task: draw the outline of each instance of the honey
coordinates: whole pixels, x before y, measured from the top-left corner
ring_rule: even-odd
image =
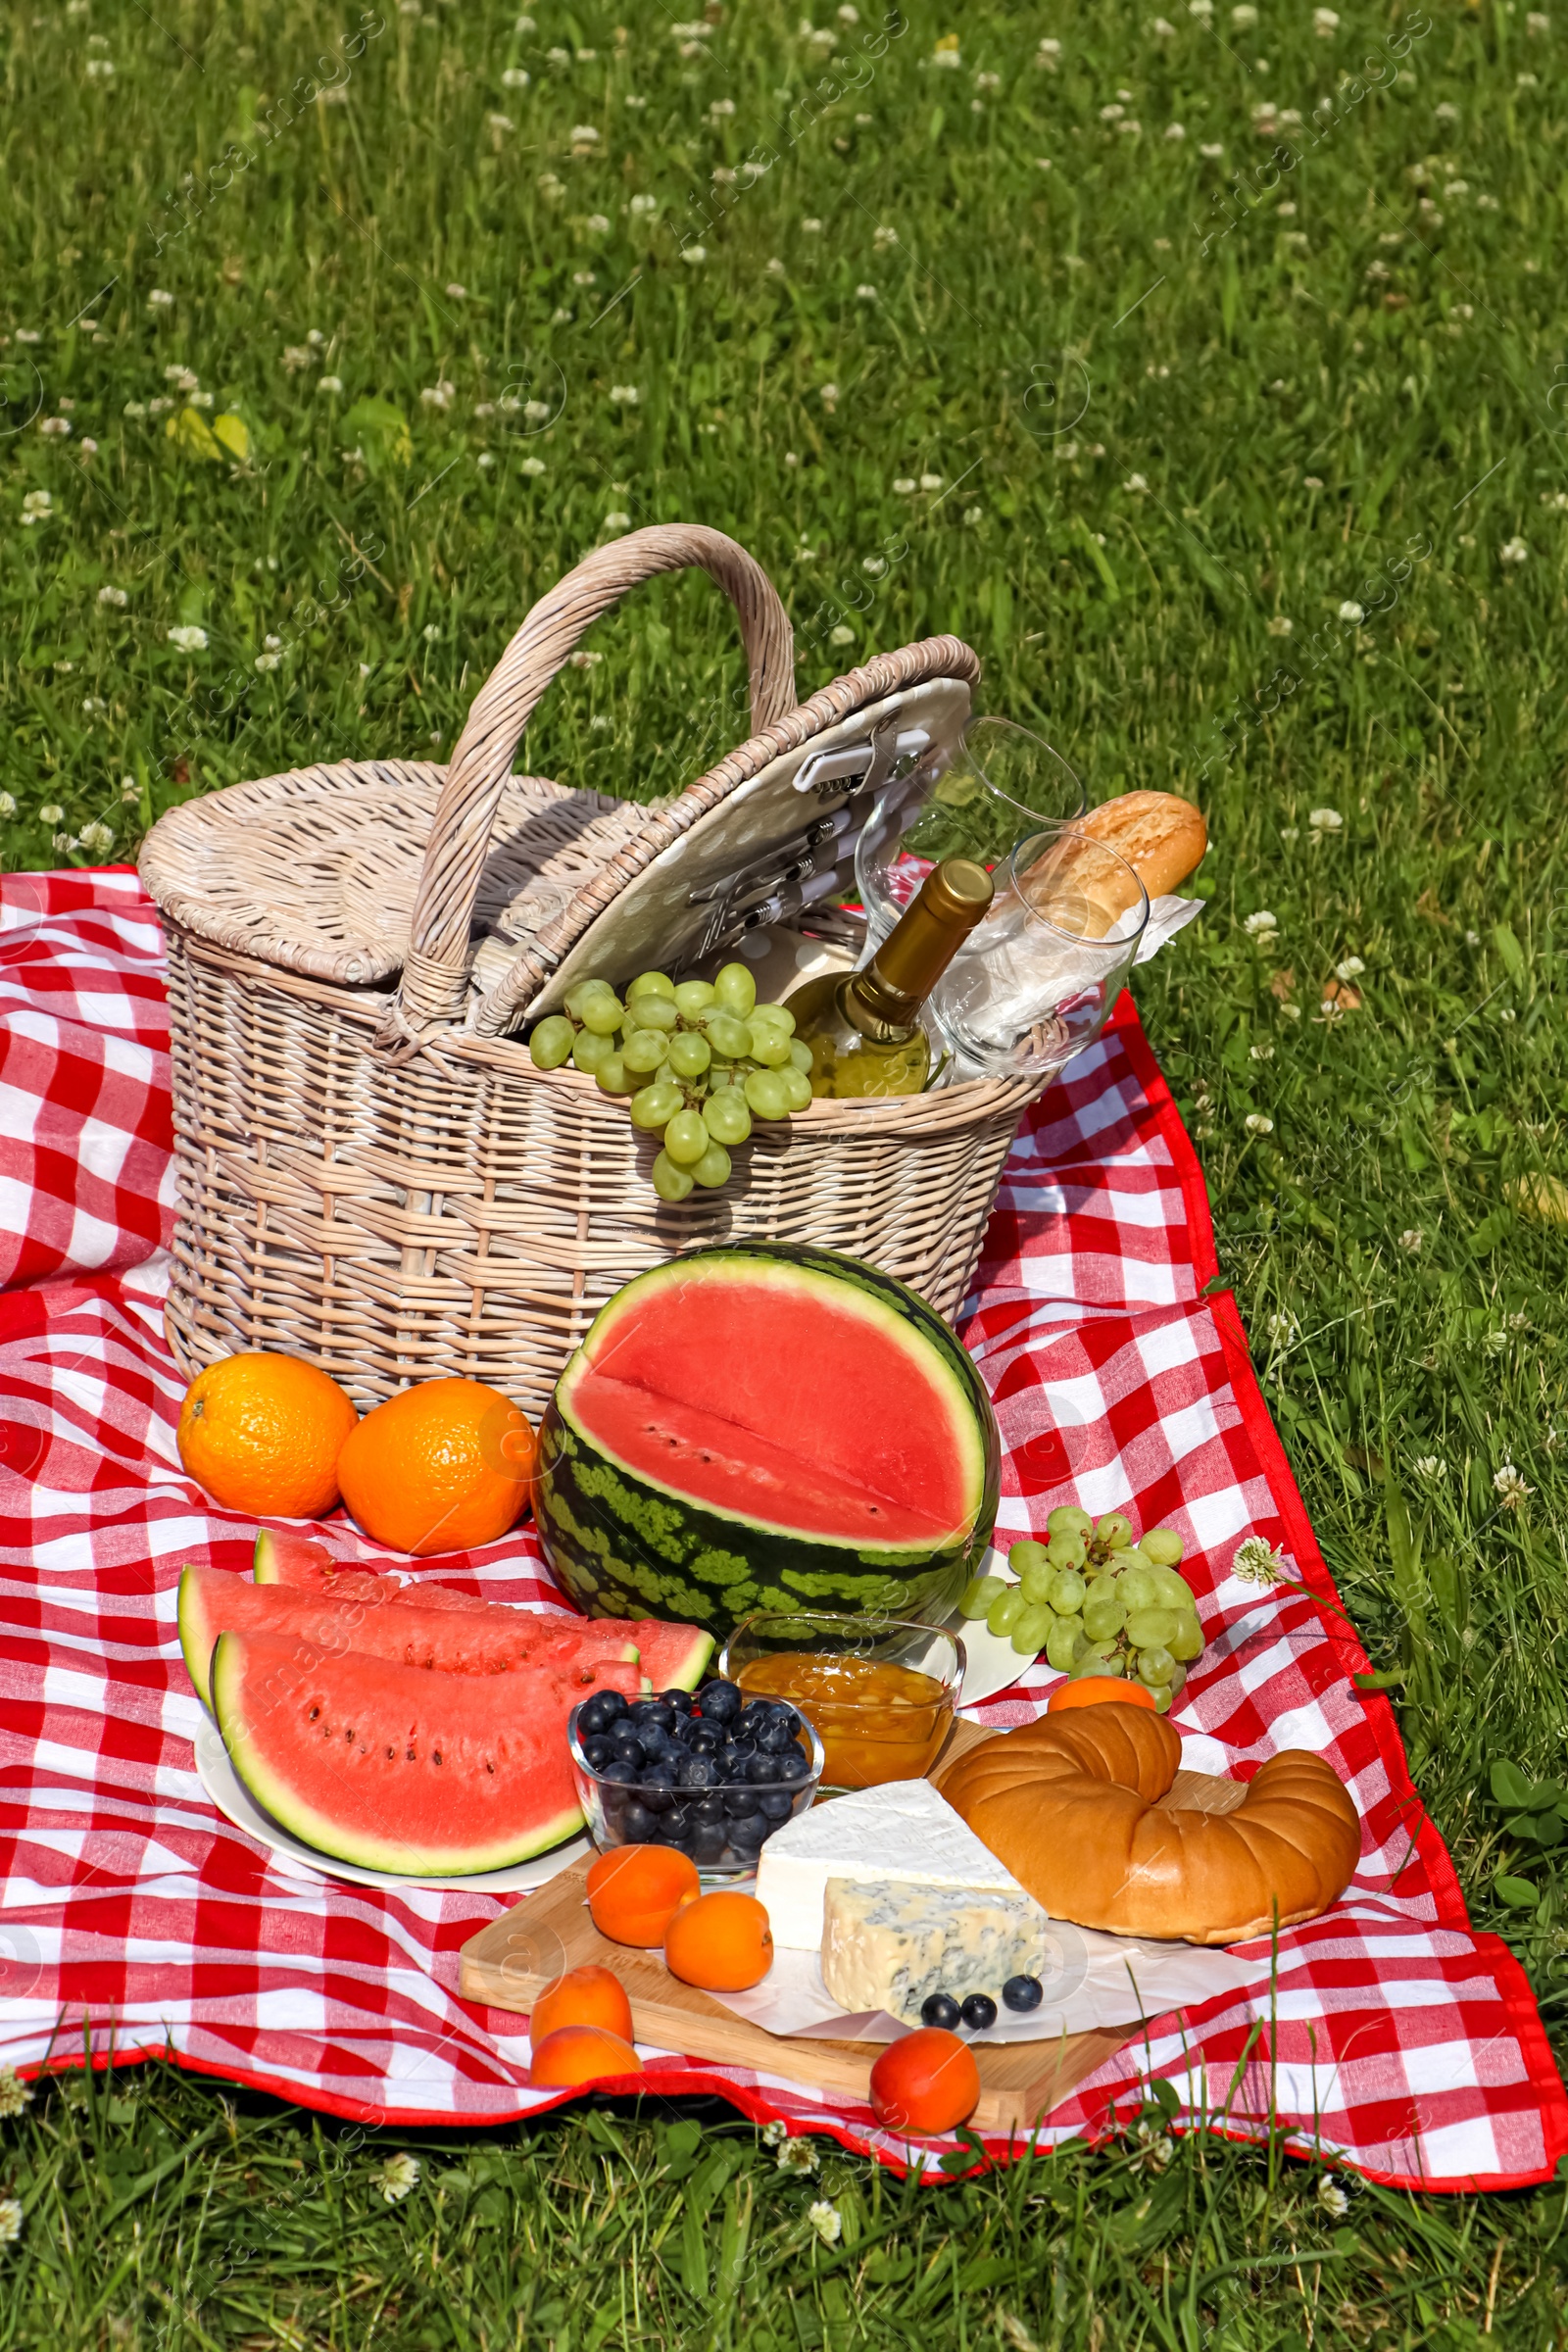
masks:
[[[923,1777],[935,1759],[953,1718],[954,1690],[934,1676],[894,1663],[827,1652],[786,1651],[748,1661],[738,1673],[739,1686],[748,1698],[761,1696],[789,1700],[815,1729],[825,1751],[822,1787],[856,1789]]]

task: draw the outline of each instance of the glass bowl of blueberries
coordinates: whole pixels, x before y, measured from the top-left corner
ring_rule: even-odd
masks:
[[[601,1850],[631,1843],[665,1843],[689,1854],[705,1880],[738,1879],[755,1873],[760,1847],[774,1830],[812,1804],[825,1763],[822,1745],[810,1724],[786,1700],[749,1700],[734,1683],[714,1679],[694,1693],[676,1690],[629,1701],[613,1690],[599,1690],[572,1710],[566,1731],[576,1787],[594,1842]]]

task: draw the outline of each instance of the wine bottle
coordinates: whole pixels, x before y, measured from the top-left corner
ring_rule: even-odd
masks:
[[[932,1066],[932,1044],[919,1015],[922,1005],[968,934],[985,915],[993,900],[992,877],[981,864],[965,858],[949,858],[931,869],[917,896],[865,968],[848,975],[829,973],[806,981],[785,1000],[795,1018],[795,1038],[811,1051],[810,1089],[816,1098],[850,1099],[916,1094],[928,1084]]]

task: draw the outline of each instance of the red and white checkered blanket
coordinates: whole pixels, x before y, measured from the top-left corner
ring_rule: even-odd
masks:
[[[528,2089],[521,2021],[458,1999],[458,1947],[499,1909],[496,1898],[409,1887],[393,1893],[282,1874],[207,1801],[192,1761],[199,1710],[179,1658],[173,1596],[183,1561],[246,1566],[255,1529],[213,1508],[179,1468],[173,1431],[181,1387],[160,1331],[170,1215],[167,1036],[159,928],[134,876],[121,871],[6,878],[0,886],[0,2058],[23,2068],[154,2052],[364,2121],[500,2121],[556,2103]],[[1244,1771],[1281,1745],[1309,1745],[1334,1759],[1364,1819],[1364,1858],[1346,1901],[1281,1939],[1276,1977],[1261,1947],[1250,1992],[1150,2023],[1049,2120],[1044,2140],[1105,2129],[1162,2076],[1193,2114],[1239,2134],[1262,2134],[1272,2107],[1289,2141],[1411,2187],[1508,2186],[1547,2177],[1568,2144],[1568,2107],[1522,1970],[1497,1938],[1472,1934],[1450,1862],[1409,1781],[1390,1706],[1349,1680],[1367,1661],[1343,1620],[1304,1597],[1231,1575],[1238,1542],[1258,1535],[1323,1601],[1334,1592],[1255,1384],[1233,1301],[1201,1295],[1216,1269],[1203,1179],[1128,1001],[1108,1033],[1041,1102],[1009,1160],[965,1333],[993,1393],[1007,1450],[1000,1532],[1009,1540],[1067,1497],[1180,1529],[1210,1642],[1177,1715],[1191,1764]],[[650,2078],[668,2092],[703,2091],[902,2162],[866,2109],[815,2097],[762,2075],[656,2055]],[[508,1601],[560,1601],[527,1532],[434,1569]],[[1037,1713],[1051,1676],[1041,1668],[985,1714],[1004,1722]]]

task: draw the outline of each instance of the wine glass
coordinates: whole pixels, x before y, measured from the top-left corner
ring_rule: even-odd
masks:
[[[939,746],[906,775],[894,778],[878,797],[857,844],[856,879],[867,921],[869,952],[882,942],[941,858],[956,856],[972,858],[992,869],[1004,859],[1020,837],[1047,822],[1071,822],[1082,816],[1087,803],[1083,785],[1061,757],[1041,737],[1005,718],[984,717],[970,720],[957,743]]]
[[[933,1022],[954,1056],[951,1079],[1022,1074],[1054,1075],[1100,1035],[1142,942],[1150,911],[1149,897],[1135,868],[1114,850],[1070,825],[1055,825],[1029,834],[1013,850],[990,913],[968,936],[929,1000]]]

